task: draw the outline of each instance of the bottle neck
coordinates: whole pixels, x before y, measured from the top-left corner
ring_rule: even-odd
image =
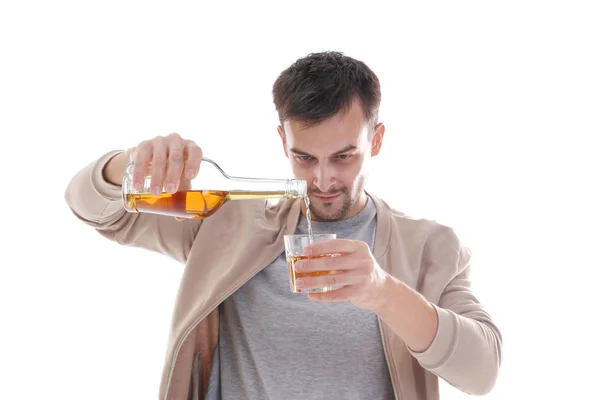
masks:
[[[230,178],[228,184],[229,198],[234,199],[259,198],[278,198],[282,197],[293,198],[302,198],[306,197],[307,191],[306,181],[294,179],[273,179],[251,178]]]

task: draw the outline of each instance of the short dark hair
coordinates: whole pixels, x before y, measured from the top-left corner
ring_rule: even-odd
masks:
[[[304,123],[308,126],[313,126],[331,117],[341,111],[349,109],[353,100],[357,95],[365,115],[365,119],[373,129],[377,122],[379,105],[381,101],[381,92],[379,80],[375,73],[363,62],[336,51],[325,51],[327,52],[311,53],[304,57],[297,60],[279,75],[274,83],[272,93],[275,106],[281,123],[286,120],[298,121]]]

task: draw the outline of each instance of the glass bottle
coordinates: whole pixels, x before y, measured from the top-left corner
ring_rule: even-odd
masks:
[[[207,158],[203,158],[197,176],[190,180],[182,176],[178,191],[172,194],[168,193],[163,189],[159,196],[154,196],[150,191],[151,178],[149,165],[146,171],[142,191],[136,191],[133,186],[133,161],[129,162],[125,169],[122,186],[124,207],[129,212],[141,212],[159,214],[183,218],[200,219],[211,216],[226,202],[232,200],[290,198],[307,198],[307,181],[294,179],[273,179],[232,177],[228,175],[213,161]]]

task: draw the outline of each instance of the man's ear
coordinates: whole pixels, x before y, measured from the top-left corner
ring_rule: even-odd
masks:
[[[371,157],[376,156],[379,152],[381,148],[383,139],[385,132],[385,127],[383,123],[378,123],[375,127],[374,132],[371,139]]]
[[[277,130],[282,142],[284,153],[287,159],[288,157],[289,159],[286,143],[286,139],[284,129],[281,125],[278,125]]]

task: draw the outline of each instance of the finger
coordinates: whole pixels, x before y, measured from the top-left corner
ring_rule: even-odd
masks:
[[[364,283],[368,276],[364,271],[358,270],[354,270],[350,271],[346,271],[317,276],[306,276],[296,279],[296,286],[300,289],[308,289],[323,288],[341,286],[347,286],[358,285]]]
[[[176,192],[178,188],[182,173],[184,164],[183,141],[179,138],[175,138],[169,142],[168,153],[168,160],[167,173],[165,181],[165,187],[167,192],[172,194]]]
[[[360,265],[357,259],[351,255],[346,255],[330,254],[332,255],[323,256],[316,258],[303,259],[295,262],[294,264],[294,268],[297,272],[308,273],[306,272],[341,270],[350,270],[358,268]]]
[[[182,191],[187,191],[191,190],[191,180],[183,178],[184,179],[181,179],[178,187],[177,190]]]
[[[358,291],[357,286],[346,286],[339,289],[318,293],[308,293],[308,297],[311,301],[320,302],[338,302],[349,301],[356,297]]]
[[[133,182],[134,188],[137,192],[141,192],[144,188],[145,178],[147,174],[148,165],[152,158],[153,151],[153,147],[149,141],[144,141],[139,144],[135,149],[132,158],[134,162],[133,169]]]
[[[178,217],[174,217],[176,220],[180,222],[185,220],[187,218]]]
[[[132,161],[137,147],[131,147],[125,151],[125,155],[127,159],[127,160]]]
[[[151,171],[151,193],[155,196],[159,196],[163,190],[163,184],[165,176],[165,169],[167,162],[167,147],[164,138],[158,137],[153,140],[153,151]]]
[[[361,243],[366,245],[366,243],[352,240],[342,239],[331,239],[326,241],[318,242],[314,242],[305,247],[304,252],[305,255],[333,254],[337,253],[346,254],[351,254],[360,251],[362,247]]]
[[[203,153],[201,149],[194,141],[188,140],[185,145],[184,150],[184,154],[186,159],[185,164],[185,175],[186,179],[193,179],[197,174],[199,170],[201,161],[203,156]]]

